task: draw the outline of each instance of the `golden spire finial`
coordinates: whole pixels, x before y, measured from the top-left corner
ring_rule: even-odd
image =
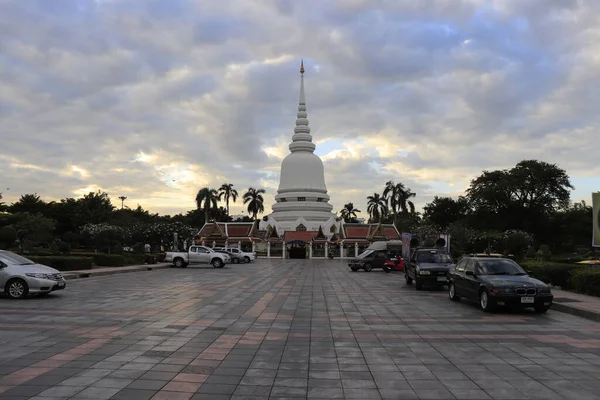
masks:
[[[303,64],[303,58],[301,61],[300,73],[303,74],[305,72]]]

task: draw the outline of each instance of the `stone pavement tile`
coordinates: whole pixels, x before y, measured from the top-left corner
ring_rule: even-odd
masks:
[[[309,367],[307,363],[281,363],[279,366],[279,370],[304,371],[308,371]]]
[[[315,378],[320,379],[333,379],[337,380],[341,379],[341,375],[340,371],[334,370],[310,370],[309,373],[309,378],[311,379]],[[369,377],[371,376],[369,373]]]
[[[306,388],[308,385],[308,379],[298,378],[276,378],[274,384],[274,386],[290,387],[296,387],[294,388],[301,387]]]
[[[370,379],[369,380],[365,379],[342,379],[342,385],[344,389],[344,390],[348,389],[376,389],[376,385],[374,381]]]
[[[177,373],[184,369],[185,367],[184,365],[166,364],[162,364],[160,363],[156,365],[150,370],[150,372],[154,371],[165,372],[173,372]]]
[[[243,377],[239,376],[223,375],[211,375],[206,381],[207,384],[230,384],[235,385],[239,384]]]
[[[278,370],[260,369],[248,369],[245,374],[244,377],[251,377],[270,378],[275,378],[277,374]]]
[[[137,379],[130,384],[125,388],[129,389],[150,390],[158,391],[167,384],[167,380],[151,380]]]
[[[108,400],[121,390],[118,388],[113,388],[93,387],[89,387],[77,393],[72,399],[89,399]]]
[[[248,371],[244,368],[235,368],[219,367],[213,371],[212,374],[215,375],[225,375],[238,376],[242,376]]]
[[[369,371],[369,367],[365,364],[366,365],[354,365],[348,364],[346,365],[340,365],[339,368],[340,371],[361,371],[365,372]]]
[[[29,386],[25,385],[16,386],[0,394],[0,398],[23,397],[27,398],[35,396],[43,392],[49,388],[49,386]]]
[[[492,388],[488,389],[483,389],[491,398],[501,400],[518,400],[529,399],[529,397],[521,392],[515,388]]]
[[[446,400],[455,399],[454,395],[446,389],[414,389],[415,392],[420,400]]]
[[[312,378],[308,380],[308,387],[311,388],[342,388],[342,382],[341,380],[331,379],[314,379]]]
[[[137,379],[142,376],[145,372],[146,371],[119,370],[109,373],[107,377],[111,378],[128,379],[133,379],[133,380]],[[103,370],[98,370],[101,371],[105,371]],[[93,371],[95,370],[90,370]]]
[[[308,389],[308,399],[343,399],[345,398],[343,389],[339,388],[328,388],[314,387]]]
[[[234,392],[234,396],[266,396],[268,397],[271,391],[271,386],[253,386],[239,385]]]
[[[491,398],[487,393],[480,389],[449,389],[452,394],[456,399],[465,400],[487,400]]]
[[[275,376],[270,377],[266,376],[244,376],[240,382],[239,384],[241,385],[258,386],[272,386],[275,380]]]
[[[148,380],[159,380],[168,381],[174,378],[177,374],[178,373],[172,372],[147,371],[149,372],[144,373],[139,379]]]
[[[379,391],[382,399],[387,400],[400,400],[398,399],[407,400],[417,400],[419,399],[416,393],[412,390],[408,389],[404,390],[388,389],[380,389]]]
[[[307,387],[292,387],[274,386],[271,391],[270,398],[277,397],[290,397],[297,398],[295,397],[303,398],[307,398]]]
[[[193,395],[193,393],[178,392],[174,392],[162,391],[162,390],[158,392],[150,399],[153,400],[189,400]]]
[[[231,396],[228,394],[198,393],[197,393],[191,397],[191,400],[230,400]]]
[[[348,389],[344,388],[344,395],[346,399],[370,399],[374,400],[381,399],[381,395],[377,389],[373,389],[363,388],[365,389],[352,388]]]
[[[102,378],[102,379],[98,381],[92,385],[93,387],[114,388],[122,389],[126,387],[134,381],[132,379],[110,378]]]
[[[53,398],[69,398],[73,396],[86,388],[85,386],[55,386],[47,389],[39,393],[39,396]]]
[[[26,382],[28,386],[53,386],[58,384],[66,379],[64,376],[56,375],[51,375],[43,374],[32,379]]]
[[[198,389],[197,393],[206,394],[212,394],[229,395],[233,394],[236,388],[236,385],[216,384],[204,384]]]
[[[464,390],[468,389],[472,390],[479,389],[479,388],[473,381],[466,379],[442,379],[441,382],[447,389],[464,389]]]
[[[178,392],[195,393],[200,387],[204,383],[195,382],[197,383],[191,382],[185,382],[171,381],[161,389],[161,391],[172,392]]]
[[[120,391],[110,398],[116,400],[148,400],[152,398],[156,394],[155,390],[130,389],[129,389],[127,388]]]

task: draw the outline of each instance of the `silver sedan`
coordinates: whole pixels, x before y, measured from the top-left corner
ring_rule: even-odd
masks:
[[[50,267],[38,264],[24,257],[8,251],[0,250],[0,290],[3,288],[6,295],[14,299],[20,299],[25,297],[30,294],[46,294],[56,290],[63,290],[66,286],[66,282],[60,271]]]

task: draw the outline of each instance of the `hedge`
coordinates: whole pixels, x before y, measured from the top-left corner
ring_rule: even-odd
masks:
[[[584,268],[580,265],[542,261],[527,260],[519,264],[527,271],[530,271],[532,276],[546,283],[566,289],[572,288],[572,284],[571,280],[574,273]]]
[[[571,281],[574,289],[578,292],[585,294],[596,296],[600,296],[600,268],[590,267],[583,269],[579,270],[574,273]]]
[[[156,264],[156,256],[140,254],[97,254],[93,257],[94,261],[94,264],[98,266],[109,267],[119,267],[129,265],[141,265],[146,263],[151,264]]]
[[[92,269],[93,263],[93,258],[89,257],[58,256],[28,256],[27,258],[37,263],[52,267],[60,271],[64,271],[85,270]]]

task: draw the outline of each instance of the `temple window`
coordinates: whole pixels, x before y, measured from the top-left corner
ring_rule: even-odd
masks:
[[[317,198],[317,202],[322,202],[323,200],[323,198]]]
[[[306,226],[302,225],[304,224],[300,224],[296,227],[296,231],[305,231],[307,230]]]
[[[298,197],[297,200],[300,201],[306,201],[306,198],[304,197]]]
[[[286,198],[282,198],[281,197],[280,202],[287,202],[287,199]]]

